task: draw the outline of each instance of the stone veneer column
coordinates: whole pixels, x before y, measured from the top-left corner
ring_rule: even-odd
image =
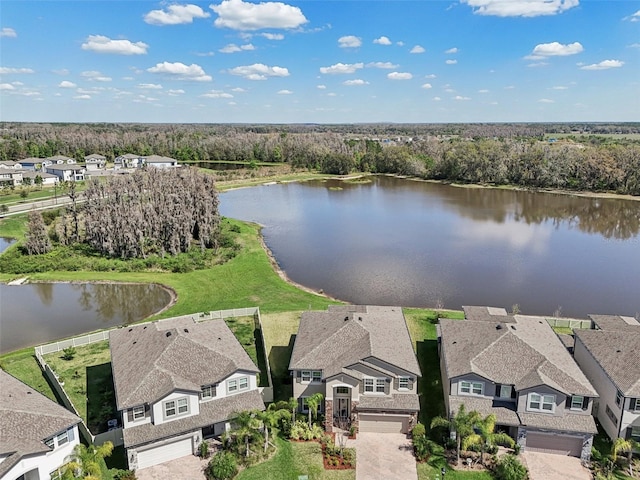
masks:
[[[331,400],[325,400],[325,431],[330,433],[333,432],[333,401]]]
[[[355,427],[355,434],[359,433],[359,416],[357,407],[359,403],[360,402],[353,401],[351,405],[352,410],[351,413],[352,421],[351,425]]]

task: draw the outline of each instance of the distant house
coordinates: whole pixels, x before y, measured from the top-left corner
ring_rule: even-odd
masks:
[[[46,173],[52,174],[58,177],[59,181],[80,181],[85,180],[85,175],[86,171],[85,167],[80,165],[64,164],[55,164],[51,165],[48,165],[44,167]]]
[[[57,470],[66,463],[75,446],[79,444],[78,425],[82,420],[64,408],[0,369],[0,479],[5,480],[49,480],[56,477]]]
[[[21,172],[23,177],[23,181],[26,177],[27,178],[31,179],[31,184],[34,185],[36,184],[36,177],[41,177],[43,186],[48,186],[57,184],[59,180],[57,176],[49,173],[27,170],[22,170]]]
[[[602,427],[612,440],[621,437],[627,439],[632,438],[640,443],[640,323],[633,317],[610,315],[589,315],[597,329],[591,330],[575,330],[574,358],[594,386],[599,395],[595,413]]]
[[[127,327],[111,331],[109,340],[117,407],[122,419],[124,445],[130,469],[141,469],[184,456],[194,454],[204,438],[220,434],[229,428],[229,421],[236,413],[246,410],[264,410],[264,405],[257,383],[258,369],[223,320],[214,320],[197,323],[187,317]]]
[[[100,169],[104,169],[106,166],[106,157],[103,155],[95,154],[91,154],[84,157],[85,162],[85,166],[87,171],[91,171]]]
[[[447,415],[453,416],[463,404],[467,410],[476,410],[483,416],[495,414],[497,428],[512,436],[523,449],[578,457],[585,461],[590,459],[593,436],[597,431],[592,414],[592,405],[599,396],[544,317],[508,315],[504,309],[489,307],[463,307],[466,320],[439,319],[438,334],[443,388]]]
[[[23,169],[22,165],[18,162],[10,161],[0,161],[0,168],[5,169]]]
[[[60,155],[55,155],[57,156],[47,157],[45,160],[47,164],[54,165],[70,164],[74,164],[76,163],[75,159],[66,156]]]
[[[114,163],[114,169],[125,168],[141,168],[145,160],[145,156],[134,154],[127,153],[119,156],[115,158]]]
[[[408,433],[416,422],[420,407],[417,388],[417,381],[421,374],[401,307],[331,305],[326,312],[303,311],[294,345],[289,368],[293,377],[293,395],[298,400],[299,410],[304,413],[308,411],[307,398],[316,393],[322,393],[325,399],[321,409],[325,414],[325,429],[330,432],[337,426],[351,425],[361,432],[385,432]]]
[[[29,157],[19,161],[23,169],[30,170],[38,170],[42,168],[46,161],[47,160],[43,158],[39,158]]]
[[[150,155],[144,159],[143,164],[149,167],[160,168],[174,168],[179,166],[177,160],[172,158],[162,156],[154,155]]]
[[[0,187],[6,187],[17,186],[22,184],[23,178],[23,171],[12,168],[0,168]]]

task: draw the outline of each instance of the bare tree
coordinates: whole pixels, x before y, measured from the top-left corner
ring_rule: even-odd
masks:
[[[46,253],[51,250],[51,245],[45,224],[43,220],[42,215],[39,211],[30,211],[28,217],[28,221],[25,245],[28,254],[33,255]]]

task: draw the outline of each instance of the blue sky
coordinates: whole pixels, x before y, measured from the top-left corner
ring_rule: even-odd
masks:
[[[0,6],[0,119],[7,121],[84,122],[339,123],[366,122],[495,122],[640,121],[640,1],[590,0],[461,0],[457,1],[403,0],[312,0],[297,2],[233,0],[179,3],[144,1],[29,1],[3,0]]]

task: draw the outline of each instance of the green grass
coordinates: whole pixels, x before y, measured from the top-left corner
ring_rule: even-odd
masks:
[[[25,235],[27,220],[27,213],[3,218],[0,221],[0,237],[13,238],[19,240],[23,240]]]
[[[76,356],[71,360],[63,360],[63,351],[45,355],[44,358],[47,363],[64,383],[64,389],[74,405],[80,416],[85,422],[93,434],[98,433],[106,429],[106,421],[114,416],[116,412],[113,385],[111,374],[111,361],[108,341],[103,341],[84,346],[76,347]]]
[[[489,473],[485,471],[460,471],[447,468],[445,475],[444,480],[492,480],[494,477]],[[417,466],[418,480],[435,480],[437,479],[442,480],[440,468],[435,468],[425,463],[420,465],[420,462]]]
[[[573,329],[568,327],[552,327],[553,330],[558,334],[562,334],[573,335]]]
[[[8,373],[19,379],[36,390],[54,401],[56,400],[56,395],[43,374],[35,358],[33,348],[28,348],[1,356],[0,367]]]
[[[349,470],[324,470],[320,444],[316,442],[288,442],[278,437],[275,442],[278,448],[277,452],[270,460],[242,471],[235,480],[297,480],[299,475],[308,475],[310,480],[355,480],[355,469]]]
[[[235,317],[226,318],[225,322],[229,327],[254,363],[260,369],[259,380],[259,386],[268,386],[268,376],[265,359],[264,345],[262,345],[262,341],[259,329],[255,328],[255,319],[251,316]]]

